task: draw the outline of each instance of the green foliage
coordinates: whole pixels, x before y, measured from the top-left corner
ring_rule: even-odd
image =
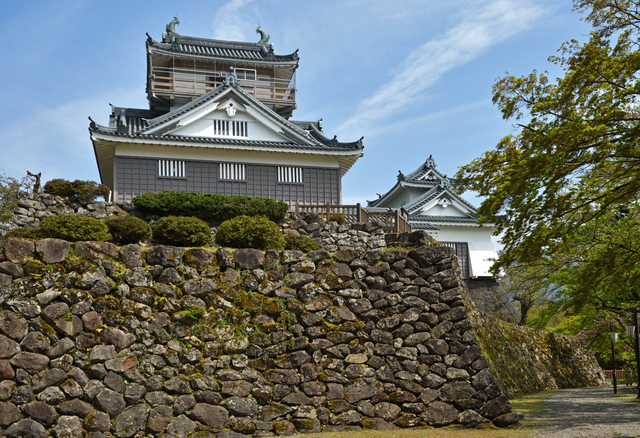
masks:
[[[47,182],[44,186],[44,192],[55,196],[66,197],[75,200],[81,200],[87,202],[93,201],[98,197],[102,197],[106,201],[108,197],[110,189],[106,186],[92,181],[88,181],[76,180],[72,182],[62,179],[54,179]]]
[[[577,9],[588,13],[586,20],[595,26],[588,42],[581,44],[574,40],[563,44],[560,56],[551,57],[550,61],[564,69],[564,76],[552,82],[546,73],[533,72],[523,77],[508,76],[498,80],[493,87],[493,99],[506,120],[515,120],[519,133],[504,137],[493,150],[460,169],[457,175],[463,189],[472,190],[486,198],[479,210],[482,222],[494,222],[494,216],[504,210],[507,214],[507,219],[498,223],[498,231],[503,234],[504,252],[495,268],[516,262],[525,263],[537,260],[555,252],[571,231],[624,206],[637,201],[640,190],[640,152],[639,93],[637,75],[640,54],[637,43],[640,23],[637,12],[639,1],[586,0],[575,2]]]
[[[189,318],[194,321],[198,321],[203,318],[206,313],[205,309],[201,307],[190,307],[185,310],[178,312],[180,314]]]
[[[284,249],[285,240],[277,225],[264,216],[248,216],[242,215],[223,222],[218,228],[216,232],[216,241],[218,245],[237,248],[276,249]]]
[[[148,241],[152,235],[151,227],[145,221],[133,216],[127,216],[123,217],[116,217],[105,221],[114,242],[118,244],[123,245],[144,241]]]
[[[570,318],[592,308],[594,312],[606,310],[621,317],[640,304],[640,113],[637,72],[640,61],[638,41],[640,30],[639,1],[576,0],[576,9],[587,14],[586,21],[595,26],[587,43],[567,42],[561,47],[560,55],[549,60],[563,68],[564,74],[554,82],[544,73],[533,72],[525,77],[508,76],[498,80],[493,89],[493,99],[505,119],[516,121],[519,131],[502,139],[495,148],[459,170],[457,177],[462,189],[473,190],[486,198],[479,210],[481,223],[493,223],[496,215],[504,211],[508,217],[497,223],[497,232],[503,235],[504,250],[493,267],[494,271],[511,266],[545,266],[544,282],[557,286],[557,291],[548,308],[563,312]],[[582,318],[583,330],[588,329],[589,318]]]
[[[99,220],[88,216],[62,215],[58,215],[42,219],[37,233],[42,238],[54,238],[66,240],[71,242],[80,241],[108,241],[111,237],[106,224]]]
[[[529,310],[534,306],[544,304],[547,300],[556,290],[558,285],[551,282],[551,272],[550,268],[547,264],[541,263],[538,265],[531,265],[509,266],[505,271],[505,275],[500,281],[502,286],[512,301],[517,302],[520,313],[520,318],[519,325],[527,326]]]
[[[20,180],[6,175],[3,171],[0,175],[0,229],[6,229],[15,209],[18,205],[18,197],[19,191],[28,189],[28,180],[26,176]]]
[[[25,227],[9,231],[6,234],[7,237],[21,238],[32,239],[40,239],[41,237],[40,233],[38,228],[29,228]]]
[[[203,221],[195,217],[167,216],[159,219],[157,223],[153,225],[152,229],[153,239],[159,243],[168,245],[179,246],[202,246],[211,243],[211,231],[208,225]]]
[[[243,215],[252,216],[263,215],[276,222],[282,220],[289,208],[285,202],[264,198],[241,196],[229,196],[218,194],[166,191],[150,192],[135,197],[132,201],[136,208],[143,212],[162,216],[171,215],[194,216],[208,221],[217,222],[225,221],[237,216]]]
[[[328,218],[328,221],[334,221],[338,223],[340,225],[345,223],[345,218],[343,214],[341,213],[332,213],[334,214],[330,214]]]
[[[284,238],[285,244],[284,248],[287,250],[299,250],[307,254],[309,251],[321,249],[319,245],[313,240],[305,236],[291,235],[285,235]]]

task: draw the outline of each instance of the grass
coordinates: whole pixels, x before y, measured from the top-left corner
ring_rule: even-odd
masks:
[[[419,428],[399,430],[368,430],[353,432],[329,432],[313,434],[295,435],[291,438],[422,438],[482,438],[533,437],[540,426],[539,420],[545,408],[545,401],[554,391],[548,390],[535,394],[510,400],[514,410],[525,413],[525,419],[512,429],[501,429],[491,425],[468,429],[463,428],[458,425],[442,428]]]
[[[418,428],[399,430],[374,430],[342,432],[329,432],[313,434],[293,435],[292,438],[388,438],[484,438],[495,437],[499,438],[516,437],[527,437],[532,436],[531,431],[512,429],[487,428],[463,429],[459,427],[449,427],[447,428]]]

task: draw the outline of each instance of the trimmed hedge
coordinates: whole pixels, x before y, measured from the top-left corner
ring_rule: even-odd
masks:
[[[59,215],[43,218],[36,232],[40,238],[55,238],[65,240],[70,242],[83,241],[109,241],[111,237],[106,224],[99,220],[88,216],[64,215]]]
[[[175,215],[180,216],[194,216],[204,220],[219,223],[241,215],[252,216],[262,215],[275,222],[283,220],[289,207],[285,202],[265,198],[242,196],[232,196],[217,194],[169,191],[161,191],[157,192],[150,192],[134,197],[132,201],[138,211],[161,216]]]
[[[93,201],[98,197],[102,197],[106,201],[109,195],[110,189],[105,185],[97,183],[93,181],[88,181],[76,180],[72,182],[62,179],[54,179],[47,182],[43,188],[44,192],[55,196],[66,197],[75,200],[81,200],[87,202]]]
[[[113,242],[122,245],[147,241],[152,237],[152,231],[150,226],[142,220],[133,216],[126,216],[124,217],[116,217],[105,221],[110,233],[111,233]]]
[[[305,253],[314,250],[320,250],[321,248],[315,241],[305,236],[295,235],[284,235],[285,243],[285,250],[299,250]]]
[[[203,221],[195,217],[188,217],[166,216],[159,219],[157,223],[152,226],[153,240],[162,244],[176,246],[202,246],[210,243],[212,239],[211,231],[208,225]]]
[[[235,248],[252,248],[264,250],[271,249],[275,249],[280,250],[284,249],[285,240],[277,225],[264,216],[250,216],[242,215],[224,222],[217,228],[215,237],[217,245]]]

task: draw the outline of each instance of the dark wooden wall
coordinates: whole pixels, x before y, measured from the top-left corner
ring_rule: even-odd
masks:
[[[158,159],[154,158],[115,156],[114,161],[114,201],[127,201],[138,195],[151,191],[172,190],[205,193],[217,193],[229,195],[240,195],[270,198],[291,203],[340,204],[340,177],[338,168],[329,168],[296,166],[303,168],[303,183],[278,183],[277,178],[277,165],[270,165],[255,163],[245,163],[245,181],[233,181],[220,179],[218,173],[218,162],[186,160],[186,176],[182,178],[158,176]]]

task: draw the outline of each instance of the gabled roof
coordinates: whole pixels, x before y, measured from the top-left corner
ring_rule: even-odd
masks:
[[[148,52],[164,52],[169,55],[181,54],[200,57],[235,60],[262,61],[272,64],[297,65],[299,57],[298,58],[297,50],[291,54],[285,55],[275,55],[272,45],[267,46],[254,43],[226,41],[185,36],[180,36],[171,37],[163,34],[163,41],[159,42],[148,36],[146,43]]]
[[[403,203],[401,208],[405,211],[412,226],[417,229],[438,230],[440,226],[446,225],[451,226],[469,226],[476,225],[478,218],[476,207],[461,197],[454,189],[455,180],[437,171],[435,161],[431,156],[413,172],[406,175],[399,172],[397,183],[388,191],[380,196],[377,200],[368,201],[368,208],[373,211],[382,211],[392,208],[398,208],[398,197],[408,190],[418,188],[422,193],[415,199],[415,190],[413,190],[412,199],[407,203]],[[423,214],[439,205],[452,209],[457,215],[441,215]]]
[[[168,113],[151,119],[146,119],[152,114],[147,110],[114,107],[114,113],[109,127],[101,126],[94,122],[90,123],[90,131],[123,137],[150,138],[161,138],[186,141],[213,143],[220,143],[229,142],[229,138],[218,138],[198,137],[164,134],[157,129],[179,119],[227,93],[233,93],[235,97],[242,99],[247,104],[252,106],[296,136],[299,141],[265,142],[275,146],[281,145],[286,148],[297,147],[304,149],[311,149],[331,151],[360,151],[364,149],[361,139],[354,142],[340,142],[335,139],[329,139],[312,123],[308,124],[309,130],[305,130],[299,125],[283,118],[236,84],[223,84],[215,89],[180,107]],[[251,141],[241,141],[246,143]]]
[[[142,142],[149,144],[170,145],[189,147],[203,147],[247,149],[253,149],[257,151],[313,153],[337,156],[343,176],[361,155],[364,148],[361,139],[354,142],[340,142],[335,139],[328,139],[318,128],[316,124],[309,122],[304,129],[305,123],[294,123],[280,116],[239,86],[233,73],[229,73],[224,84],[180,107],[166,114],[156,117],[148,110],[113,107],[109,126],[102,126],[91,120],[89,128],[92,138],[102,181],[109,180],[104,173],[108,173],[111,168],[105,160],[113,159],[113,143]],[[173,132],[181,120],[198,113],[201,109],[207,111],[207,105],[215,105],[227,97],[250,108],[264,120],[270,120],[280,131],[283,141],[268,141],[222,137],[202,137],[187,135],[180,135]],[[98,142],[101,150],[98,152]]]

